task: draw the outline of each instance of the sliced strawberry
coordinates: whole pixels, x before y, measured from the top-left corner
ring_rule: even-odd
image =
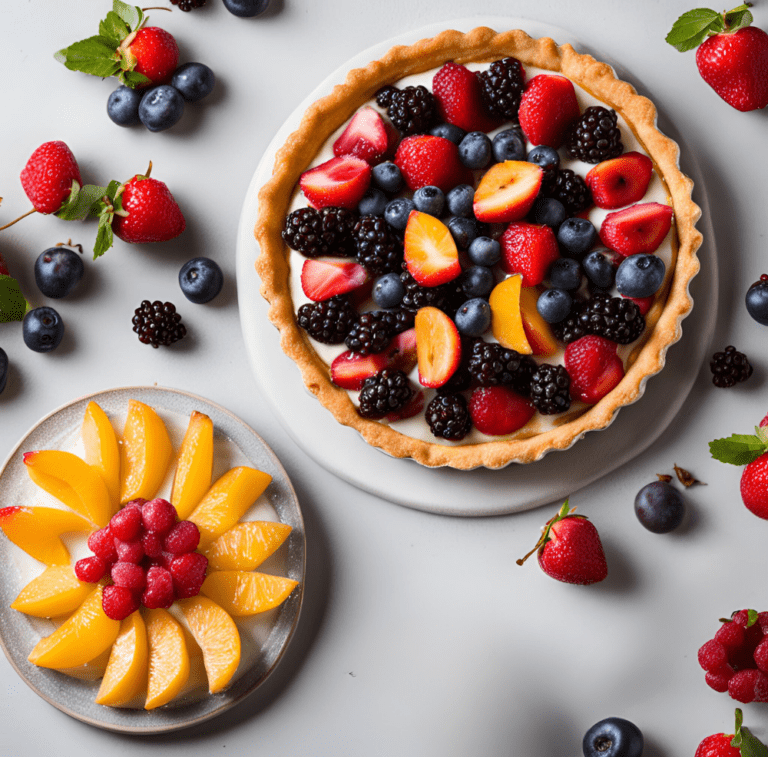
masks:
[[[571,124],[579,118],[580,112],[573,84],[567,78],[558,75],[540,74],[530,80],[521,98],[519,113],[519,123],[529,142],[535,145],[547,145],[556,149],[562,145],[567,131]]]
[[[460,335],[453,320],[442,311],[430,306],[419,310],[415,316],[419,377],[422,386],[434,388],[442,386],[449,380],[460,364],[462,351]]]
[[[495,436],[510,434],[522,427],[532,418],[535,412],[535,408],[529,399],[522,397],[506,386],[493,386],[474,389],[468,404],[471,417],[474,425],[482,433]]]
[[[625,297],[625,299],[629,299],[636,303],[640,312],[642,316],[646,315],[649,310],[655,299],[655,295],[650,295],[652,296],[641,298],[629,297]],[[620,295],[623,297],[625,295]]]
[[[390,357],[385,353],[381,353],[365,355],[351,351],[346,351],[336,357],[331,364],[331,380],[337,386],[343,389],[355,391],[361,391],[365,379],[378,373],[389,365]]]
[[[570,392],[573,398],[589,404],[594,404],[616,387],[624,375],[624,368],[621,360],[617,354],[617,344],[603,337],[589,334],[573,342],[566,347],[564,358],[565,367],[571,378]]]
[[[601,241],[608,247],[625,256],[641,253],[652,253],[660,246],[670,229],[674,212],[670,206],[657,203],[634,204],[628,208],[608,214],[603,221],[599,233]]]
[[[316,208],[335,206],[350,209],[355,208],[369,186],[371,177],[371,166],[361,158],[348,156],[333,158],[314,168],[307,170],[301,175],[299,185],[311,205]]]
[[[397,148],[394,161],[402,173],[408,187],[414,191],[425,186],[436,186],[445,192],[460,184],[471,184],[473,180],[472,173],[460,161],[457,145],[445,138],[428,135],[415,135],[404,139]]]
[[[436,218],[428,214],[415,210],[410,213],[404,236],[404,258],[408,271],[421,286],[435,286],[449,282],[456,278],[461,272],[457,247],[448,227]]]
[[[637,202],[644,197],[653,173],[653,163],[647,155],[632,151],[598,164],[587,173],[586,182],[591,191],[595,206],[606,209],[618,209]]]
[[[301,275],[301,283],[304,294],[312,300],[316,302],[322,301],[334,296],[350,292],[364,285],[370,278],[369,272],[361,265],[345,260],[309,259],[303,263]]]
[[[416,367],[418,359],[417,356],[417,340],[415,328],[411,328],[397,335],[392,341],[386,351],[390,358],[390,366],[402,371],[407,375]]]
[[[473,206],[474,214],[478,220],[490,223],[505,223],[523,218],[531,208],[541,187],[543,172],[538,165],[525,161],[507,161],[493,165],[483,176],[475,192]]]
[[[543,281],[551,264],[560,257],[557,241],[551,227],[520,221],[509,224],[500,241],[502,252],[501,267],[507,273],[522,273],[522,287],[536,286]]]
[[[424,411],[425,397],[423,390],[417,390],[414,394],[409,402],[403,408],[398,411],[393,412],[385,416],[385,420],[390,423],[414,417]]]
[[[488,132],[498,127],[502,122],[490,115],[483,101],[480,81],[475,73],[460,64],[448,62],[433,76],[432,90],[437,102],[440,115],[443,120],[460,127],[467,132],[476,131]]]
[[[370,107],[364,107],[354,115],[339,138],[334,142],[333,149],[335,157],[351,156],[359,158],[373,165],[379,162],[387,153],[389,146],[389,137],[383,120],[378,112]]]

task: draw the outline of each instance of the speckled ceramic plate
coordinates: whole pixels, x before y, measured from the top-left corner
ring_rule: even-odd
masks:
[[[230,688],[211,696],[203,686],[192,690],[164,707],[153,710],[110,708],[94,703],[99,681],[84,681],[55,671],[35,667],[26,657],[41,637],[51,632],[53,625],[14,611],[8,606],[32,577],[30,570],[42,571],[43,565],[32,560],[7,539],[0,535],[0,644],[14,669],[35,692],[66,714],[92,725],[114,731],[138,734],[166,732],[198,724],[228,709],[255,690],[277,666],[296,628],[302,603],[305,567],[305,537],[303,521],[296,495],[283,467],[268,446],[249,426],[220,406],[191,394],[157,387],[127,387],[105,391],[73,401],[42,419],[21,439],[0,470],[0,507],[29,503],[34,493],[23,464],[22,453],[34,449],[69,449],[78,437],[86,405],[94,399],[118,426],[127,412],[128,399],[137,399],[153,407],[163,417],[176,449],[193,409],[205,413],[214,421],[216,457],[214,465],[214,478],[233,464],[248,464],[272,475],[272,482],[243,519],[273,519],[289,524],[293,529],[286,543],[263,565],[265,572],[272,570],[300,582],[286,602],[278,608],[238,623],[243,644],[243,656]]]

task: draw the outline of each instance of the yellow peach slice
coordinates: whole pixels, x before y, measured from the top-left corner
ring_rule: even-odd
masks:
[[[148,645],[148,670],[147,697],[144,707],[148,710],[164,705],[177,696],[186,683],[189,676],[190,664],[184,633],[181,626],[165,609],[151,609],[146,611],[146,630]]]
[[[162,484],[173,452],[170,438],[163,422],[152,408],[136,400],[129,400],[127,417],[124,430],[121,457],[122,481],[120,499],[122,504],[137,498],[152,499]]]
[[[100,679],[104,676],[112,649],[107,648],[102,653],[92,660],[83,665],[72,668],[66,668],[58,669],[59,672],[78,679],[93,681]]]
[[[209,562],[209,568],[213,570],[253,570],[277,550],[287,538],[292,529],[288,524],[265,521],[253,521],[236,525],[213,542],[203,551]]]
[[[100,688],[95,701],[99,704],[111,706],[119,706],[133,699],[145,686],[147,675],[148,648],[146,627],[140,613],[136,611],[122,621],[119,634],[112,648]]]
[[[246,466],[240,466],[231,469],[216,481],[210,488],[202,500],[188,518],[197,525],[200,531],[200,548],[204,547],[235,525],[266,488],[271,480],[271,475]]]
[[[36,559],[48,565],[66,565],[70,563],[69,553],[60,538],[61,534],[72,532],[88,532],[93,530],[92,524],[78,515],[61,509],[40,507],[12,506],[0,509],[0,527],[10,541]]]
[[[216,693],[227,686],[235,672],[240,661],[241,645],[239,633],[236,625],[228,613],[209,598],[198,595],[194,598],[178,600],[179,606],[192,633],[203,652],[203,660],[208,680],[210,693]]]
[[[186,519],[210,488],[213,462],[213,421],[206,415],[193,410],[179,453],[171,494],[171,503],[175,506],[179,519]]]
[[[284,577],[245,571],[217,571],[207,576],[201,589],[202,593],[215,601],[230,614],[237,617],[253,615],[272,609],[284,601],[298,584],[295,580]]]
[[[99,472],[75,454],[59,450],[43,450],[24,453],[23,459],[30,477],[37,485],[61,501],[76,512],[101,527],[107,524],[112,514],[112,505],[107,487]]]
[[[527,339],[522,320],[520,304],[520,298],[522,279],[521,274],[514,274],[495,286],[490,295],[489,299],[492,315],[492,333],[499,343],[522,354],[532,354],[533,351]]]
[[[558,343],[552,332],[550,325],[542,318],[537,309],[538,297],[543,290],[538,287],[522,287],[520,295],[520,307],[522,322],[526,337],[535,355],[541,355],[545,356],[554,354],[558,349]]]
[[[25,586],[9,607],[28,615],[44,618],[56,617],[72,613],[82,604],[93,589],[92,585],[79,581],[70,565],[51,565],[44,572]]]
[[[112,645],[116,638],[120,628],[120,622],[107,617],[102,608],[102,586],[95,588],[81,606],[69,619],[52,634],[38,642],[28,657],[29,661],[40,667],[56,669],[71,668],[83,665],[97,657]]]
[[[81,433],[84,445],[86,462],[99,472],[107,487],[110,497],[114,514],[118,506],[120,490],[120,453],[116,434],[106,414],[98,404],[92,401],[86,407]]]

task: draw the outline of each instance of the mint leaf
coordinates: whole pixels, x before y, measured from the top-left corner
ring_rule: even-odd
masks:
[[[768,450],[768,445],[756,436],[752,435],[742,435],[734,434],[727,438],[717,439],[709,443],[710,451],[713,458],[725,463],[742,466],[752,462]]]
[[[722,14],[710,9],[700,8],[685,13],[677,19],[665,40],[679,51],[684,52],[699,46],[709,34],[723,31],[725,27]]]
[[[75,43],[64,50],[60,51],[54,56],[59,60],[64,57],[63,63],[68,69],[102,77],[108,77],[114,75],[119,69],[119,65],[114,58],[115,46],[104,36],[94,36]]]
[[[88,216],[94,205],[107,193],[107,188],[94,185],[85,185],[77,191],[73,190],[64,205],[55,215],[63,220],[81,220]]]
[[[121,186],[121,182],[111,181],[107,187],[101,194],[101,199],[93,203],[90,208],[90,213],[99,217],[99,223],[94,248],[94,260],[102,255],[112,246],[114,237],[111,225],[114,217],[115,210],[122,210],[122,202],[114,200]]]
[[[145,84],[151,80],[141,73],[134,71],[121,71],[118,77],[123,84],[133,89],[140,85]]]
[[[111,224],[113,216],[112,214],[106,214],[100,218],[96,239],[94,245],[94,260],[101,256],[113,245],[114,237]]]
[[[129,28],[130,32],[136,31],[141,26],[144,21],[145,16],[140,7],[129,5],[119,0],[113,0],[113,12],[126,23]]]
[[[110,40],[111,43],[116,47],[127,37],[130,31],[128,24],[114,11],[109,11],[105,19],[100,22],[99,27],[99,35]]]
[[[742,757],[768,757],[768,748],[745,727],[740,728],[741,736],[741,753]]]
[[[0,323],[23,320],[25,314],[30,308],[29,304],[24,297],[21,291],[18,281],[9,275],[0,274]]]

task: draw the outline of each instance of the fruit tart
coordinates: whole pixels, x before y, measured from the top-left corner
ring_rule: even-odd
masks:
[[[663,368],[667,348],[681,337],[681,322],[693,306],[687,287],[698,270],[699,209],[691,199],[692,183],[678,168],[679,147],[657,130],[655,105],[616,77],[610,66],[547,38],[535,39],[518,30],[501,33],[479,27],[466,34],[450,30],[410,46],[393,48],[381,59],[349,73],[345,82],[307,109],[299,127],[277,153],[272,179],[261,189],[255,234],[261,251],[255,265],[284,351],[299,365],[306,386],[341,423],[356,429],[369,443],[394,456],[411,458],[424,465],[466,469],[533,462],[551,450],[568,448],[586,432],[607,427],[619,409],[642,395],[646,379]]]

